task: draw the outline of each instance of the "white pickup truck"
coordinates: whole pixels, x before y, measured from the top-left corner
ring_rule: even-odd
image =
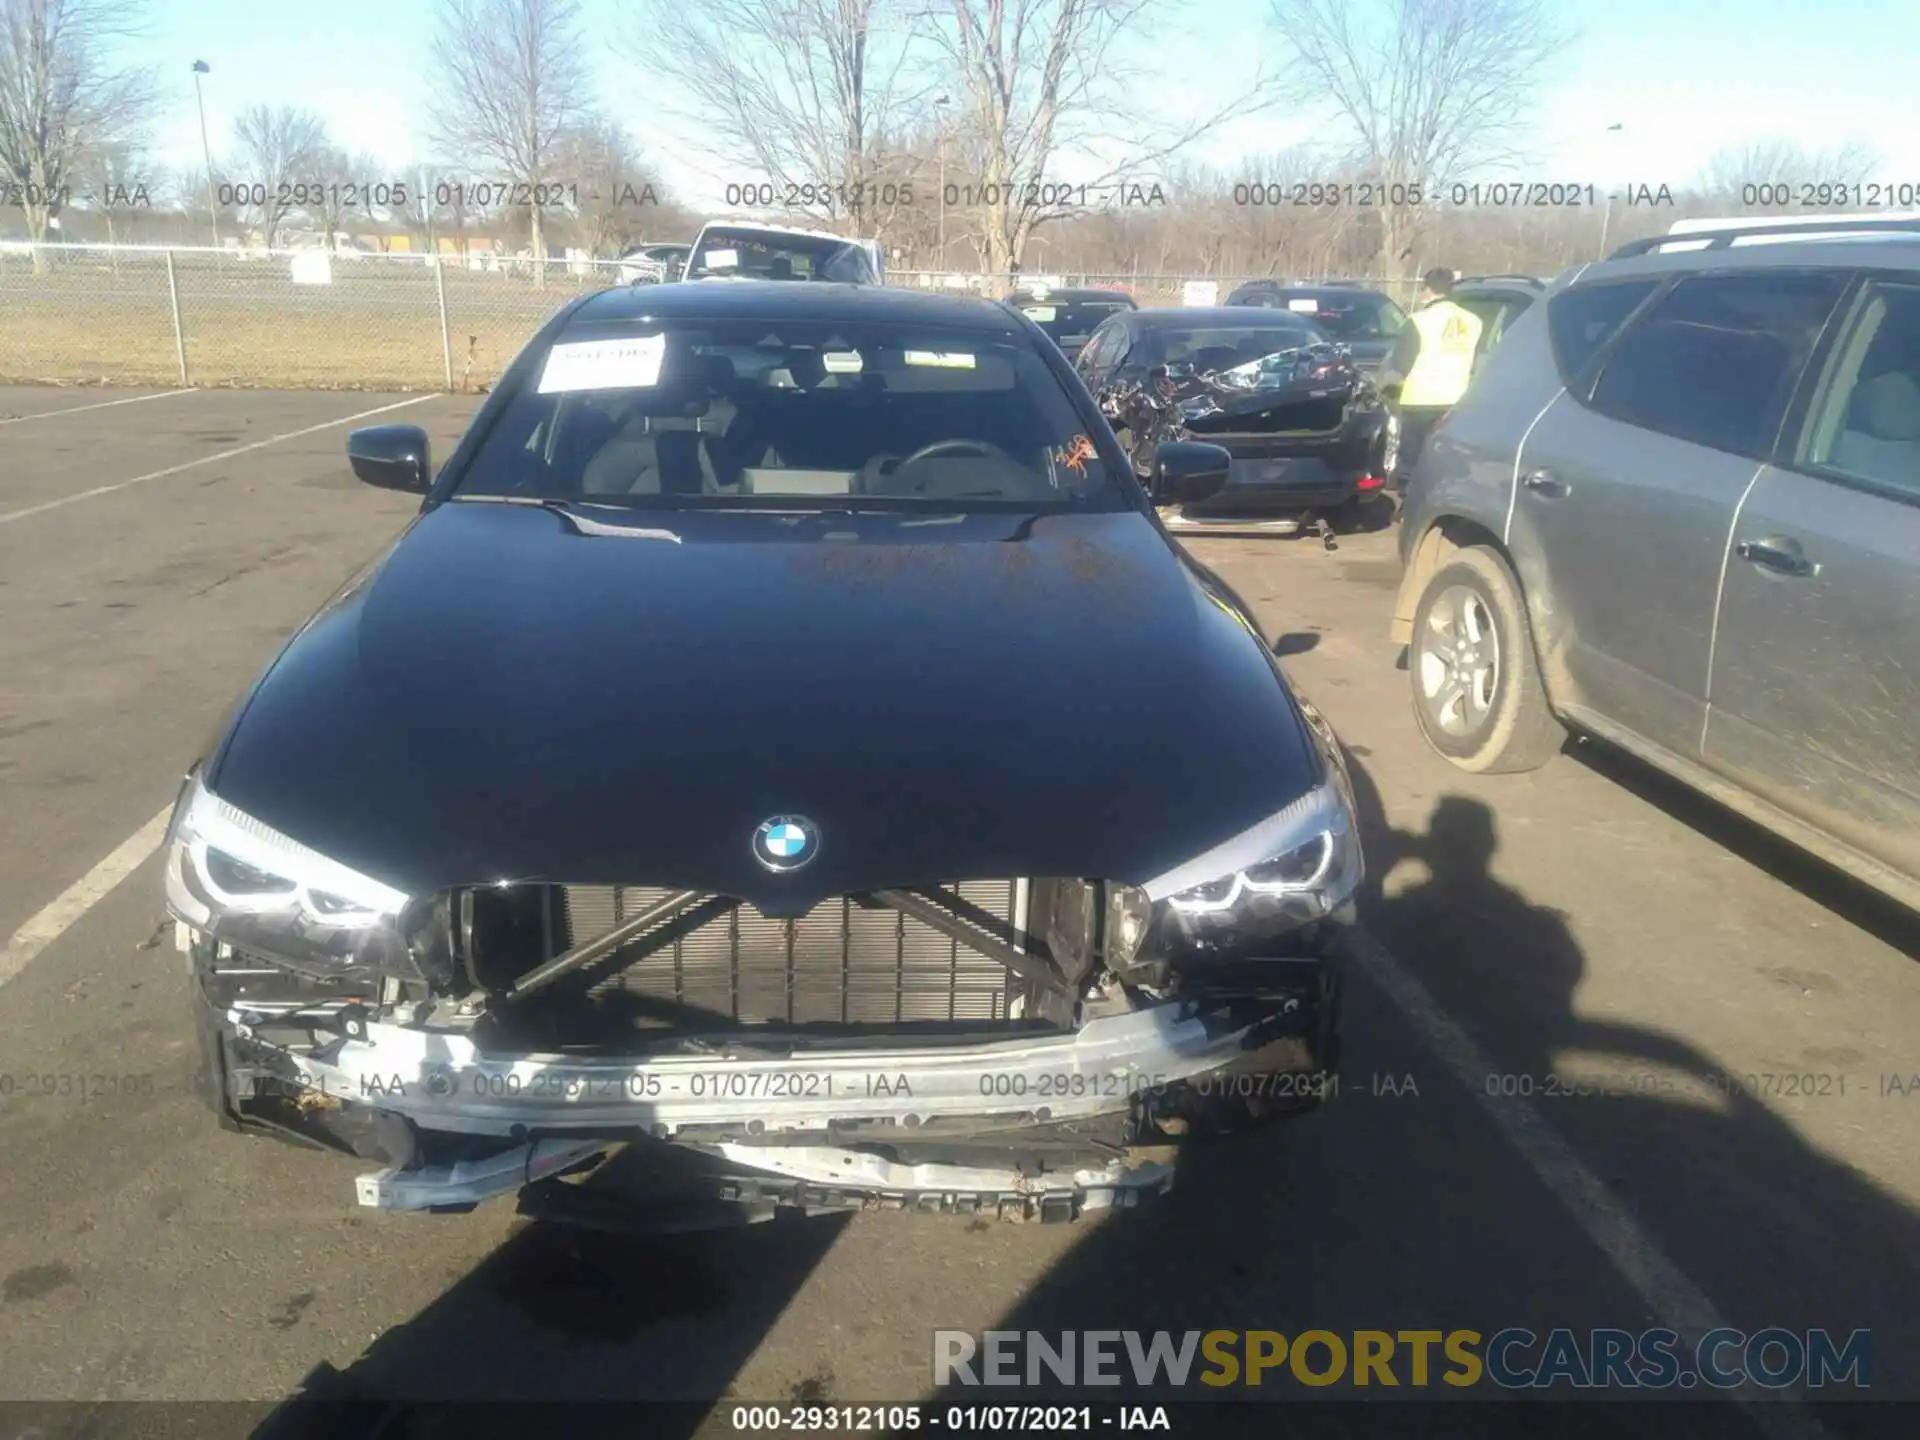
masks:
[[[774,225],[748,220],[714,220],[702,227],[688,258],[685,275],[688,280],[747,279],[806,280],[875,285],[885,282],[883,252],[879,240],[846,238],[829,232]]]

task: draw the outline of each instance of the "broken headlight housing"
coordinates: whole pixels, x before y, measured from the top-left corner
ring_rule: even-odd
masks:
[[[207,789],[197,774],[190,778],[175,808],[167,837],[165,885],[169,910],[179,921],[233,947],[305,975],[326,979],[393,977],[415,980],[426,978],[416,956],[433,945],[436,908],[318,853],[234,807]]]
[[[1364,876],[1364,860],[1344,774],[1334,771],[1325,782],[1250,829],[1143,886],[1109,887],[1105,920],[1106,962],[1122,979],[1158,984],[1174,952],[1197,957],[1255,956],[1281,938],[1317,921],[1337,917],[1351,902]]]

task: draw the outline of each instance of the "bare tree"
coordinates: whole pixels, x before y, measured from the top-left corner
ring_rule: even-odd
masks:
[[[878,182],[885,137],[899,129],[924,96],[912,84],[910,61],[923,25],[913,15],[917,0],[712,0],[690,5],[684,0],[642,0],[632,49],[637,61],[676,75],[711,154],[733,172],[716,178],[771,198],[770,206],[748,201],[743,208],[785,208],[834,221],[857,216],[869,225],[884,225],[887,211],[901,206],[901,191]]]
[[[576,0],[443,0],[434,51],[440,74],[432,117],[435,142],[444,153],[491,167],[493,173],[474,178],[496,180],[526,191],[530,247],[540,276],[546,252],[543,213],[546,188],[568,178],[555,170],[565,132],[585,116],[590,106],[588,67]]]
[[[668,202],[664,184],[644,161],[631,135],[621,124],[596,115],[563,135],[559,149],[561,167],[569,178],[566,198],[574,241],[596,258],[614,257],[645,238],[657,238]]]
[[[76,159],[74,170],[79,180],[76,190],[103,219],[109,244],[120,243],[119,226],[141,216],[152,208],[156,178],[145,150],[134,142],[117,141],[95,146]]]
[[[289,215],[306,207],[295,198],[318,181],[319,168],[328,151],[326,121],[319,113],[288,106],[255,105],[240,113],[234,124],[233,154],[228,163],[243,224],[259,232],[263,246],[272,248],[279,229]]]
[[[112,56],[116,45],[139,34],[137,5],[129,0],[0,0],[0,178],[20,195],[30,238],[42,243],[74,188],[76,163],[89,152],[136,137],[151,114],[156,95],[151,70],[118,65]],[[45,270],[45,256],[34,250],[34,269]]]
[[[1549,60],[1568,42],[1541,0],[1271,0],[1274,23],[1291,51],[1299,94],[1331,107],[1348,133],[1350,158],[1364,180],[1385,188],[1367,196],[1378,200],[1380,264],[1385,277],[1404,275],[1424,218],[1434,210],[1434,196],[1464,174],[1522,158],[1538,91]]]
[[[1845,208],[1849,198],[1830,194],[1835,187],[1843,190],[1866,181],[1880,165],[1880,157],[1871,143],[1856,137],[1828,150],[1814,150],[1786,137],[1759,137],[1715,152],[1703,167],[1696,187],[1726,209],[1738,213],[1803,205],[1803,186],[1816,205]],[[1769,203],[1760,203],[1760,192],[1748,190],[1748,186],[1770,186]],[[1828,187],[1827,198],[1822,199],[1821,186]],[[1787,197],[1774,199],[1784,187]]]
[[[316,154],[307,168],[302,210],[309,221],[321,229],[328,251],[337,250],[337,236],[350,224],[377,220],[383,212],[405,210],[398,202],[382,204],[382,195],[391,200],[393,183],[378,179],[386,170],[376,158],[364,152],[351,156],[339,148],[329,147]],[[409,202],[412,198],[411,186],[407,186]]]
[[[1146,45],[1146,11],[1167,22],[1188,12],[1173,0],[946,0],[944,19],[932,32],[946,81],[957,91],[955,129],[965,180],[953,189],[972,221],[972,237],[990,274],[1003,274],[1020,263],[1036,229],[1111,200],[1116,187],[1153,179],[1156,168],[1216,124],[1252,109],[1264,95],[1263,79],[1190,124],[1167,126],[1161,106],[1140,103],[1151,91],[1125,62],[1126,41]],[[1085,179],[1056,185],[1056,166],[1072,155],[1092,166]],[[1117,154],[1126,159],[1106,165],[1103,158]]]

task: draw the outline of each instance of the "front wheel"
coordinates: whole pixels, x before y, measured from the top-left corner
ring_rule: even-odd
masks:
[[[1476,773],[1514,773],[1538,768],[1559,751],[1565,732],[1551,710],[1537,664],[1519,585],[1503,558],[1486,546],[1462,550],[1433,576],[1416,607],[1408,659],[1415,716],[1424,737],[1435,750],[1459,768]]]

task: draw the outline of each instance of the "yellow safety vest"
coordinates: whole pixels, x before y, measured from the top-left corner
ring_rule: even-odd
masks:
[[[1411,407],[1446,407],[1458,401],[1471,379],[1473,360],[1481,337],[1482,321],[1460,305],[1443,299],[1414,312],[1409,319],[1419,335],[1420,344],[1413,365],[1401,385],[1400,404]]]

